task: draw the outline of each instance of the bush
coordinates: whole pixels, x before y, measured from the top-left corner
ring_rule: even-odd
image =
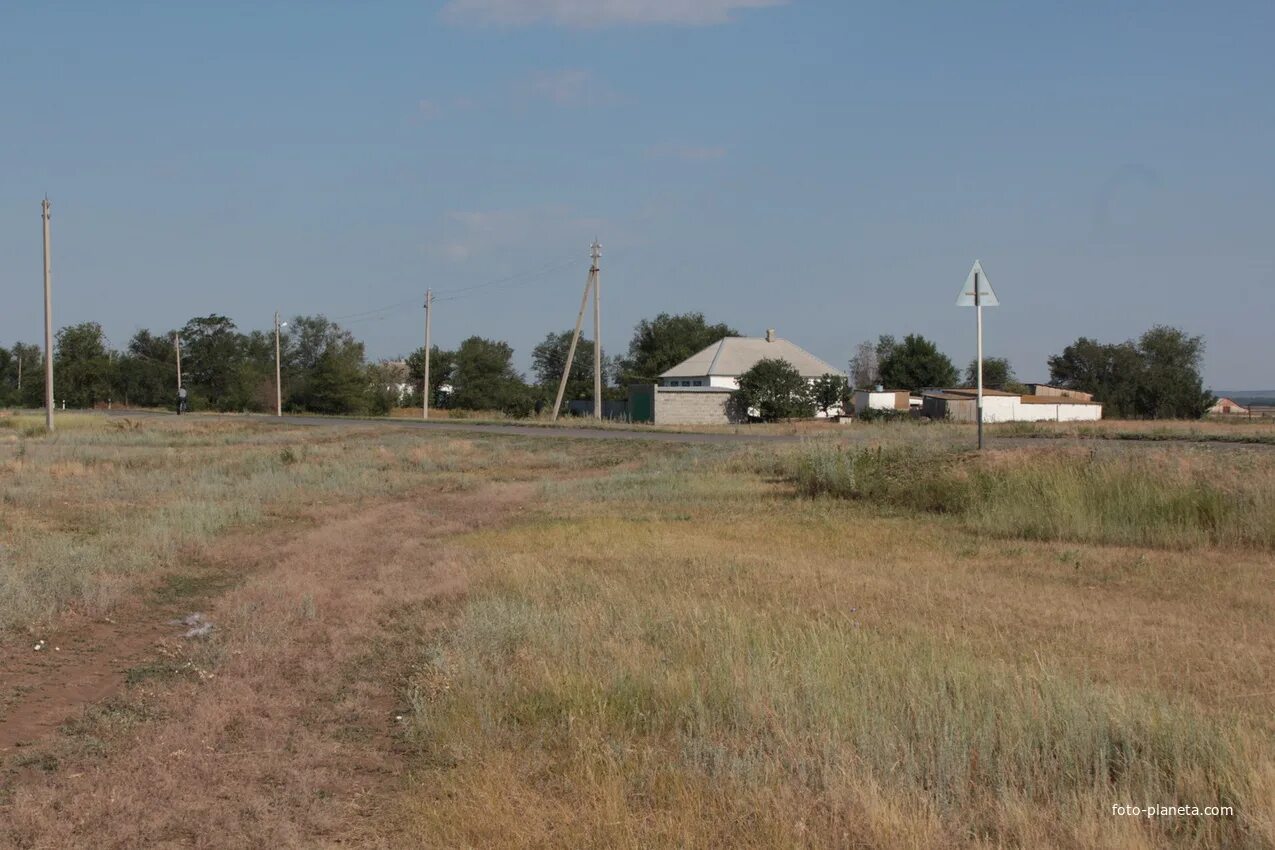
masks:
[[[740,387],[735,396],[734,404],[745,413],[750,409],[757,409],[759,418],[767,422],[795,418],[808,418],[814,415],[816,405],[810,385],[791,364],[781,359],[764,359],[759,361],[739,378]]]

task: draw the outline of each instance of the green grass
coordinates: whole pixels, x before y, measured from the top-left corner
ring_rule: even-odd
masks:
[[[1269,461],[1205,456],[1150,454],[1099,457],[1088,453],[1040,451],[1017,453],[1009,461],[904,447],[854,450],[812,442],[796,450],[767,460],[763,468],[793,483],[801,495],[858,499],[885,507],[958,516],[973,530],[1004,536],[1169,547],[1210,545],[1275,549],[1275,479]]]

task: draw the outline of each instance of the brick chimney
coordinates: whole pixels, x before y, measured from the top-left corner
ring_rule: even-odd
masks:
[[[776,332],[774,328],[769,328],[766,332],[766,342],[774,342],[776,337]]]

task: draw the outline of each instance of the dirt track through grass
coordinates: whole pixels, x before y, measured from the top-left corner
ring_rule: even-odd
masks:
[[[68,727],[68,734],[40,749],[42,759],[63,769],[28,776],[2,810],[11,818],[0,832],[0,842],[29,847],[209,846],[234,847],[395,846],[393,822],[377,815],[395,790],[405,764],[395,753],[404,708],[395,701],[405,644],[445,622],[430,612],[464,590],[466,578],[446,548],[449,536],[501,521],[527,499],[527,486],[503,483],[459,493],[423,493],[393,503],[318,517],[315,528],[295,535],[240,538],[216,548],[218,560],[250,569],[243,584],[219,598],[208,613],[221,638],[207,645],[171,640],[154,681],[146,674],[121,699],[93,709]],[[388,623],[408,609],[414,612],[413,634],[395,633]]]
[[[804,498],[753,450],[340,431],[317,442],[254,443],[261,435],[225,435],[226,477],[313,463],[323,468],[286,476],[302,506],[284,513],[269,499],[255,527],[189,539],[207,572],[130,572],[120,592],[180,595],[202,576],[238,575],[208,611],[217,629],[207,642],[164,640],[152,658],[120,672],[128,687],[67,723],[62,733],[2,763],[15,787],[0,796],[0,845],[72,847],[91,835],[99,846],[686,847],[1275,848],[1275,690],[1275,558],[1247,537],[1184,536],[1174,548],[1122,545],[1066,538],[1064,523],[1032,535],[990,534],[965,517],[865,499]],[[1150,821],[1112,817],[1111,803],[1233,805],[1234,816]],[[74,493],[94,493],[89,436],[42,458],[52,468],[78,451]],[[995,455],[1015,473],[1069,460],[1047,446]],[[1181,471],[1144,469],[1138,492],[1152,497]],[[1123,459],[1095,455],[1093,474],[1118,482]],[[1235,452],[1218,462],[1218,475],[1251,461]],[[27,494],[40,499],[35,469],[25,469]],[[108,533],[86,538],[107,550],[119,540]],[[167,434],[124,437],[162,446]],[[119,437],[105,437],[100,449],[120,453]],[[147,470],[116,464],[118,476]]]

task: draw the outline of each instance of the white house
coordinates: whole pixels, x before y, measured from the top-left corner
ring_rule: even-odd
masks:
[[[741,337],[726,337],[695,354],[660,375],[660,387],[714,387],[734,390],[739,388],[739,377],[763,359],[781,359],[793,366],[803,378],[812,381],[828,373],[845,377],[846,373],[821,360],[790,341],[777,337],[774,329],[768,329],[765,338]]]
[[[698,352],[659,376],[659,385],[652,389],[630,388],[630,415],[633,420],[675,424],[711,424],[732,422],[737,414],[732,411],[730,396],[739,386],[739,377],[763,359],[782,359],[796,369],[802,377],[811,382],[827,374],[846,377],[846,373],[821,360],[790,341],[777,337],[774,329],[768,329],[765,338],[726,337]],[[833,406],[828,415],[840,415],[840,408]]]

